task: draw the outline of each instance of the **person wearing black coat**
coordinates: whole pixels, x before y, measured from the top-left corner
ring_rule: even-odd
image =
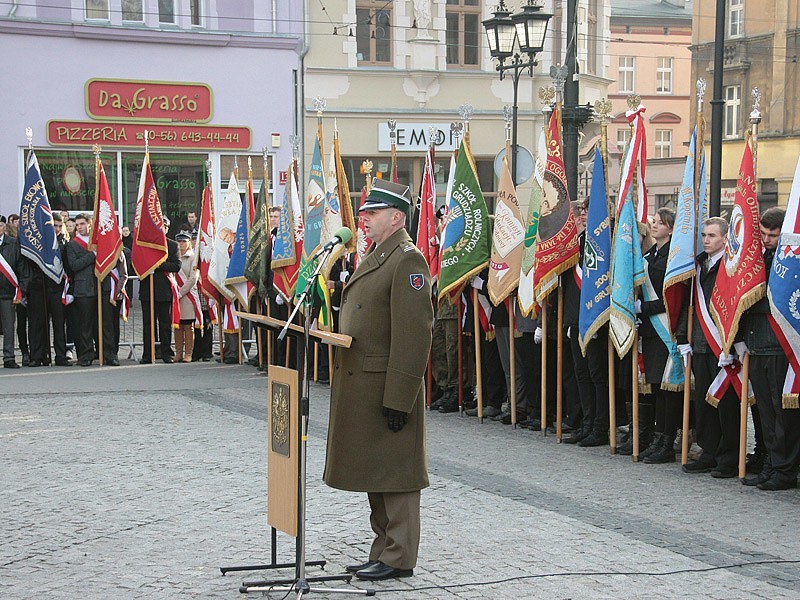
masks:
[[[143,337],[144,345],[143,356],[139,363],[144,364],[152,363],[151,346],[150,313],[150,285],[153,280],[153,308],[159,335],[159,343],[157,349],[163,361],[168,364],[174,363],[174,352],[171,347],[172,325],[171,311],[173,295],[171,286],[167,274],[180,272],[181,265],[177,242],[167,238],[168,254],[167,259],[155,269],[151,276],[144,277],[140,282],[139,297],[141,302],[143,315]]]
[[[78,327],[76,331],[75,341],[78,364],[84,367],[90,366],[95,358],[95,341],[98,335],[97,324],[97,280],[94,273],[96,253],[88,250],[89,236],[88,238],[89,219],[87,215],[81,214],[75,218],[75,237],[66,244],[67,261],[73,273],[71,284],[71,293],[74,298],[73,311]]]
[[[14,300],[16,293],[16,289],[4,274],[0,274],[0,319],[2,323],[3,339],[3,359],[5,368],[20,368],[15,359],[15,345],[14,340],[16,311]],[[28,285],[28,273],[26,261],[22,259],[18,240],[6,233],[6,225],[5,221],[0,221],[0,254],[16,276],[18,284],[24,294]]]

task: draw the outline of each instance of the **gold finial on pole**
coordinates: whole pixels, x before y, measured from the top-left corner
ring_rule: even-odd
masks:
[[[102,149],[100,145],[99,144],[95,144],[92,146],[92,150],[96,158],[98,158],[98,160]]]

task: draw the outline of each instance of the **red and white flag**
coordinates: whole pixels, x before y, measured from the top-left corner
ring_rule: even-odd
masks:
[[[144,160],[138,193],[131,254],[131,261],[135,271],[139,277],[143,278],[150,274],[167,259],[168,250],[161,206],[157,190],[150,166],[149,153],[146,152]]]
[[[123,247],[121,233],[107,180],[99,155],[96,160],[96,184],[93,225],[90,237],[90,249],[96,251],[96,256],[94,272],[97,278],[102,281],[115,266]]]
[[[427,152],[421,188],[418,226],[416,236],[416,244],[429,266],[432,283],[438,279],[439,271],[439,241],[437,233],[436,210],[436,191],[433,167],[433,146]]]
[[[636,194],[634,198],[637,221],[643,224],[647,223],[648,210],[647,191],[645,179],[647,156],[646,151],[647,141],[643,115],[646,108],[640,104],[636,109],[626,111],[626,118],[633,128],[632,137],[629,144],[633,146],[632,151],[624,153],[624,158],[621,167],[621,184],[618,199],[617,214],[619,214],[631,187],[636,184]]]

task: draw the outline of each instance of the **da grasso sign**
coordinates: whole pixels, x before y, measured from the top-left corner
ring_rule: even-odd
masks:
[[[450,123],[439,123],[397,122],[395,131],[396,137],[396,151],[401,152],[426,152],[430,142],[429,137],[431,128],[435,129],[434,143],[437,150],[456,150],[458,146],[456,136],[450,131]],[[391,151],[391,141],[389,128],[387,121],[378,123],[378,151]]]

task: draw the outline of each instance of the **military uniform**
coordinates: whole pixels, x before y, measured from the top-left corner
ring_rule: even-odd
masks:
[[[374,246],[358,267],[343,290],[340,318],[341,332],[352,337],[350,348],[339,348],[335,357],[324,482],[332,487],[344,490],[367,492],[372,510],[370,521],[376,536],[368,559],[395,569],[409,570],[415,567],[419,541],[419,491],[428,486],[425,437],[424,377],[431,341],[433,313],[429,267],[403,228],[391,234],[379,246]],[[387,428],[387,410],[407,414],[408,423],[398,431]]]

